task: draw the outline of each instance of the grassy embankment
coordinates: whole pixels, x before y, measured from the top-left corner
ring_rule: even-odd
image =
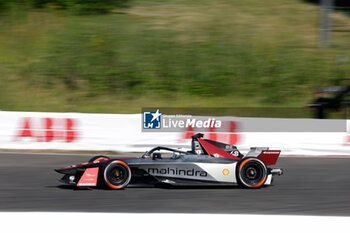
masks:
[[[267,0],[263,1],[249,0],[240,1],[218,0],[156,0],[152,1],[136,0],[130,4],[130,8],[120,9],[109,15],[72,16],[63,11],[49,10],[38,10],[27,13],[11,12],[0,20],[0,110],[129,113],[139,112],[141,106],[194,107],[253,107],[270,106],[293,107],[303,106],[311,99],[314,88],[330,84],[333,78],[345,78],[350,70],[349,47],[350,33],[334,33],[334,47],[327,49],[318,49],[318,7],[298,0]],[[337,23],[349,24],[350,18],[338,12],[333,15]]]

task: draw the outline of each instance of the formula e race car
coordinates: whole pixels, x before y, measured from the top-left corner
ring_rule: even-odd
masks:
[[[265,185],[272,185],[272,175],[282,175],[282,169],[267,167],[271,165],[275,165],[280,154],[280,150],[270,150],[267,148],[252,147],[246,155],[241,154],[237,147],[219,142],[206,139],[203,139],[203,134],[197,134],[192,137],[192,149],[189,151],[185,151],[159,146],[152,149],[144,153],[141,157],[135,158],[111,158],[104,156],[96,156],[90,159],[89,162],[55,170],[65,176],[59,181],[79,187],[83,186],[94,187],[94,186],[115,189],[122,189],[128,186],[156,185],[163,184],[175,186],[216,185],[237,185],[247,188],[259,188]],[[162,154],[158,151],[167,151],[169,156],[162,158]]]

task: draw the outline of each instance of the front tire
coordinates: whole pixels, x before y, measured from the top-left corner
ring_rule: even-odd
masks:
[[[247,158],[243,160],[238,164],[237,175],[237,180],[240,186],[247,188],[260,188],[266,182],[267,176],[267,168],[266,166],[260,159],[256,158]]]
[[[119,160],[114,160],[107,164],[105,168],[104,167],[103,175],[104,181],[107,186],[112,189],[122,189],[126,187],[129,183],[131,179],[131,170],[129,166],[124,162]]]

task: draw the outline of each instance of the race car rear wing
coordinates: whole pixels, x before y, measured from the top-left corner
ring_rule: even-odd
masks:
[[[279,150],[271,150],[267,147],[251,147],[249,152],[245,155],[241,154],[238,150],[236,146],[226,144],[219,142],[206,139],[201,139],[204,135],[200,133],[192,136],[192,153],[199,154],[206,154],[214,157],[223,158],[227,159],[240,160],[247,157],[256,157],[260,159],[267,165],[272,165],[276,164],[276,163],[281,151]]]
[[[277,161],[281,151],[279,150],[269,150],[269,148],[267,147],[251,147],[249,152],[243,157],[256,157],[262,160],[267,165],[275,165]]]
[[[269,147],[250,147],[250,149],[246,156],[255,157],[259,156],[263,150],[264,151],[270,150],[269,149]]]

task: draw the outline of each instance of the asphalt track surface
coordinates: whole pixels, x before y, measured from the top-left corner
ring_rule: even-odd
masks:
[[[87,161],[92,156],[74,155],[48,155],[30,154],[0,153],[0,211],[46,211],[91,212],[123,212],[146,213],[228,213],[251,214],[277,214],[302,215],[350,216],[350,159],[342,158],[279,158],[278,167],[284,168],[284,175],[276,178],[273,186],[254,190],[235,188],[225,188],[219,187],[211,188],[205,187],[197,188],[193,187],[181,188],[128,188],[124,190],[100,190],[96,189],[76,190],[62,186],[58,180],[61,176],[52,169]]]

